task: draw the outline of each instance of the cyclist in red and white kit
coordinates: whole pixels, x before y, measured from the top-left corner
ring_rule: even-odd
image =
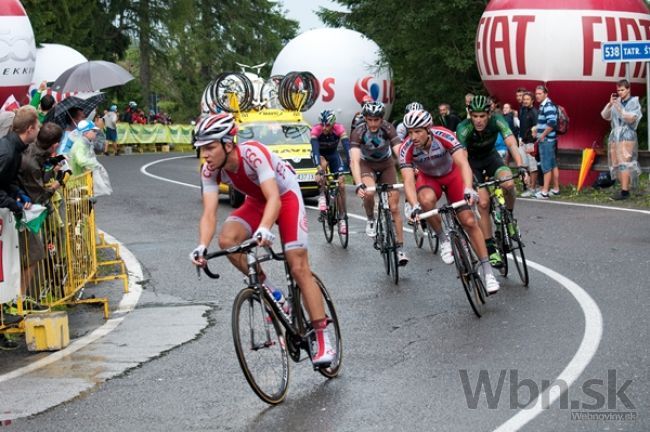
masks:
[[[470,205],[478,201],[478,195],[472,186],[472,172],[467,157],[467,152],[451,131],[443,127],[433,127],[431,114],[423,110],[407,112],[403,121],[410,137],[401,144],[399,152],[400,169],[403,177],[406,200],[413,207],[409,218],[413,219],[421,212],[434,209],[438,200],[444,192],[449,203],[467,199]],[[457,209],[458,218],[468,235],[471,243],[479,258],[486,290],[491,294],[498,292],[499,284],[492,272],[483,235],[474,215],[469,206],[464,206]],[[441,218],[437,215],[426,220],[441,240],[441,259],[448,264],[454,263],[450,242],[442,229]],[[414,173],[414,169],[418,170],[417,181]]]
[[[206,265],[204,257],[217,228],[217,214],[219,199],[219,183],[226,183],[245,195],[244,203],[227,218],[219,234],[219,246],[225,249],[239,244],[252,237],[257,238],[261,246],[270,246],[276,237],[271,231],[272,226],[277,223],[286,258],[292,275],[301,290],[306,308],[315,331],[315,341],[311,348],[313,365],[319,367],[328,366],[335,357],[335,348],[330,341],[322,295],[312,275],[308,260],[307,245],[307,218],[297,178],[292,168],[264,145],[256,141],[248,141],[237,145],[237,126],[231,113],[207,115],[196,127],[195,144],[201,151],[201,155],[206,161],[201,170],[201,177],[203,189],[203,211],[199,225],[199,244],[189,256],[196,266]],[[246,257],[242,254],[228,256],[233,265],[243,273],[247,273]],[[261,277],[263,284],[266,278],[262,273]]]

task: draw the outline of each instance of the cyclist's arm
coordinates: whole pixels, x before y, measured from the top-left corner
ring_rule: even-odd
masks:
[[[216,231],[217,225],[217,212],[219,199],[218,196],[218,191],[204,191],[202,196],[203,198],[203,212],[199,224],[199,244],[204,245],[208,247]]]
[[[523,162],[519,153],[518,148],[517,140],[514,135],[511,135],[504,140],[504,141],[509,150],[511,155],[516,163],[517,167],[523,166]]]
[[[350,142],[349,138],[346,137],[341,139],[341,142],[345,150],[346,162],[349,167],[351,161],[350,156]]]
[[[355,186],[361,184],[360,162],[361,158],[361,151],[359,147],[354,147],[350,149],[350,168],[353,178]]]
[[[312,150],[312,159],[314,164],[317,168],[320,164],[320,158],[319,145],[320,147],[319,141],[317,137],[312,136],[310,141]]]
[[[467,151],[464,149],[460,149],[452,153],[452,158],[457,167],[460,169],[465,189],[466,188],[473,188],[473,175],[467,156]]]
[[[401,167],[400,169],[402,176],[404,185],[404,189],[406,200],[411,206],[413,208],[418,204],[416,191],[414,169],[411,167]]]
[[[270,230],[279,216],[281,204],[279,189],[275,178],[270,178],[260,183],[260,187],[266,200],[266,204],[264,210],[259,226]]]

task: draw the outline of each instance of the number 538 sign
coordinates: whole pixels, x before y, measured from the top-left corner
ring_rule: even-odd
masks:
[[[625,42],[603,43],[602,48],[603,61],[608,62],[613,62],[650,61],[650,41],[635,41],[633,42]]]

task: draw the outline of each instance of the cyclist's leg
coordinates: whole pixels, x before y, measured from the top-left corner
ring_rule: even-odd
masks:
[[[324,176],[320,176],[317,172],[315,180],[319,186],[319,191],[318,204],[319,210],[323,211],[326,207],[326,200],[325,196],[326,192],[327,178]],[[328,161],[326,157],[321,154],[319,168],[323,173],[327,173]]]
[[[373,187],[376,185],[373,164],[364,160],[360,160],[360,167],[362,182],[364,184],[368,187]],[[374,203],[375,201],[374,196],[374,192],[366,192],[366,195],[364,199],[363,204],[366,215],[369,220],[374,220]]]
[[[307,250],[308,246],[307,220],[303,202],[299,189],[286,192],[282,196],[282,210],[277,222],[279,227],[280,236],[285,249],[285,255],[292,277],[300,288],[304,304],[315,332],[316,340],[316,349],[312,349],[312,360],[315,365],[321,366],[329,364],[336,356],[336,348],[331,344],[326,330],[327,321],[322,294],[313,276],[309,263]]]
[[[440,184],[432,178],[421,173],[420,173],[416,180],[416,189],[418,202],[422,208],[423,212],[431,210],[436,207],[438,197],[442,195],[442,189]],[[442,225],[440,216],[436,215],[427,219],[428,224],[432,227],[435,233],[441,238],[442,232]]]
[[[264,208],[264,203],[259,202],[247,197],[242,205],[228,216],[219,233],[218,241],[220,249],[225,249],[237,245],[250,238],[259,225],[261,220]],[[245,254],[231,254],[227,256],[231,263],[244,274],[248,273],[246,258]]]
[[[506,208],[511,211],[514,209],[516,198],[516,193],[514,181],[510,180],[501,184],[502,188],[504,189],[505,193]],[[512,177],[512,172],[507,166],[503,165],[496,169],[494,177],[501,179]]]

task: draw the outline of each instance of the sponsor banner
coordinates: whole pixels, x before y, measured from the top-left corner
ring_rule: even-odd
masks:
[[[16,223],[12,212],[6,208],[0,208],[0,303],[6,303],[11,302],[19,296],[20,292],[20,278],[21,280],[19,243],[18,232],[15,228]]]
[[[160,124],[146,125],[118,123],[117,127],[118,131],[118,144],[191,144],[191,138],[193,126],[189,125],[164,125]]]

